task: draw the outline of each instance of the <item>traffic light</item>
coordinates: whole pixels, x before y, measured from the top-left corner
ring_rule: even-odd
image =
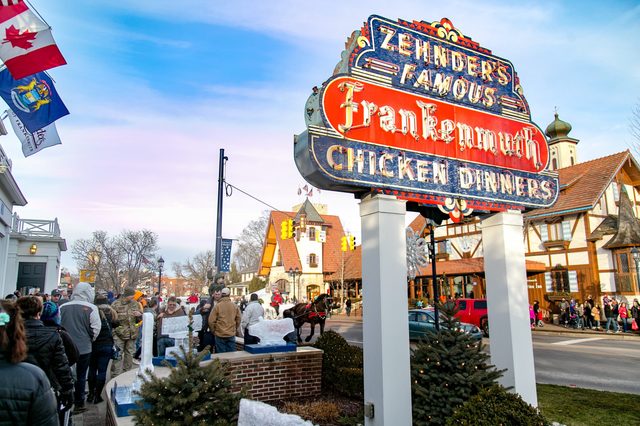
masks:
[[[288,231],[288,221],[282,221],[281,224],[281,239],[287,239]]]
[[[347,250],[347,238],[348,237],[345,236],[341,237],[341,250],[344,252],[348,251]]]
[[[287,238],[292,238],[295,236],[293,228],[293,221],[292,219],[288,219],[287,222]]]
[[[351,250],[355,250],[356,240],[355,236],[351,235],[349,235],[349,249]]]

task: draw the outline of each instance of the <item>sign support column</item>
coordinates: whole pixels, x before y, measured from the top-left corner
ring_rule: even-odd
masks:
[[[523,220],[520,211],[508,211],[496,214],[482,221],[482,237],[489,321],[491,362],[499,369],[507,369],[499,382],[506,387],[511,387],[528,403],[537,408],[537,396],[532,341],[529,317],[525,254],[523,236]]]
[[[364,371],[365,405],[365,426],[390,425],[409,426],[412,422],[409,337],[407,316],[406,269],[405,202],[388,195],[369,195],[360,202],[360,211],[362,230],[362,269],[364,306],[363,311]]]

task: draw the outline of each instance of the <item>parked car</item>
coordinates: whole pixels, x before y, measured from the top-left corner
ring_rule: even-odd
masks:
[[[425,337],[428,330],[435,331],[435,316],[433,308],[428,308],[426,309],[417,309],[409,310],[408,314],[409,326],[409,334],[410,340],[416,340]],[[460,326],[461,330],[470,335],[474,340],[479,341],[482,339],[482,332],[476,325],[460,322]],[[443,323],[441,320],[440,324],[442,327]],[[444,315],[441,312],[440,315]]]
[[[480,328],[485,336],[489,337],[489,327],[487,309],[487,303],[486,299],[469,299],[462,298],[454,300],[458,311],[455,316],[462,322],[472,324]]]

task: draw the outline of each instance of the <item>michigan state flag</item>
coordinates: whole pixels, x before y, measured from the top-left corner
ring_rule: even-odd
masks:
[[[0,72],[0,95],[24,125],[29,132],[34,133],[52,123],[59,118],[70,113],[59,96],[49,76],[42,72],[21,79],[15,80],[6,68]]]

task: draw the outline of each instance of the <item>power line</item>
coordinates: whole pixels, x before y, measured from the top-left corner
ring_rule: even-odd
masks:
[[[281,210],[275,207],[243,190],[225,181],[225,185],[232,188],[237,190],[247,196],[263,204],[273,210],[287,215],[287,216],[292,217],[289,213]],[[233,194],[230,192],[225,189],[226,196],[229,197]]]

